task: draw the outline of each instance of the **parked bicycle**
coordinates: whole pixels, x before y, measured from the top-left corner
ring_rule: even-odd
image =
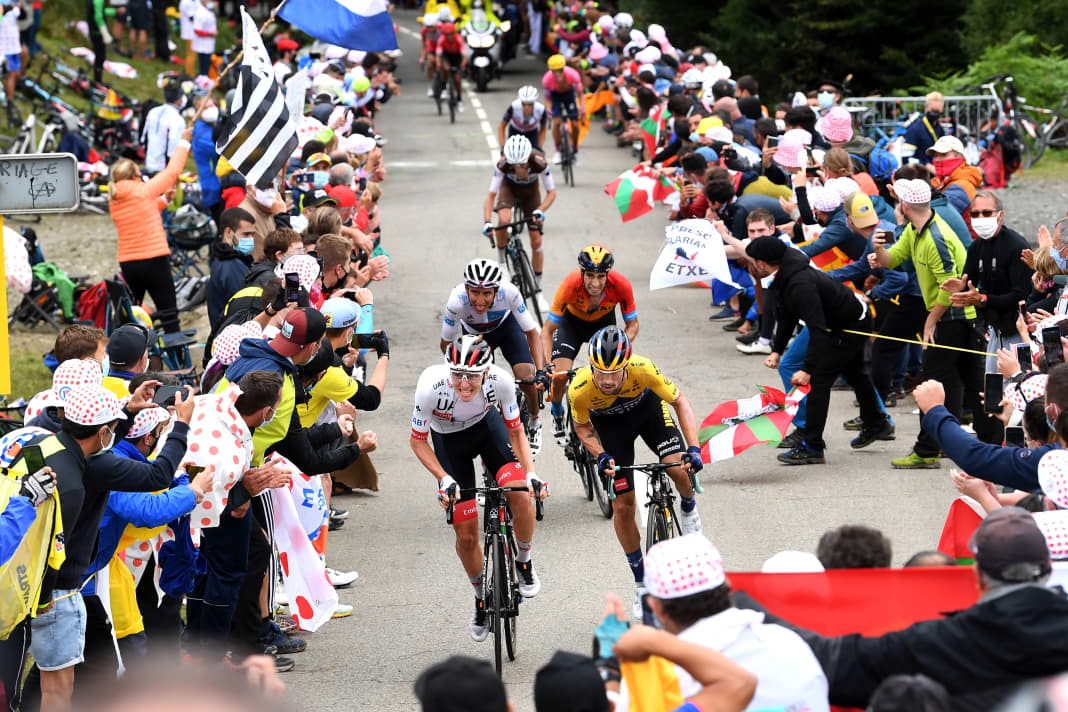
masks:
[[[511,492],[528,492],[526,487],[500,487],[484,469],[485,486],[460,490],[455,484],[449,491],[450,497],[468,498],[472,495],[482,498],[482,515],[484,538],[483,550],[484,554],[482,598],[486,605],[487,625],[494,638],[494,662],[498,677],[502,676],[502,637],[509,661],[514,661],[517,653],[517,620],[521,599],[515,557],[517,549],[512,522],[513,517],[505,494]],[[535,486],[536,520],[543,520],[543,503],[539,496],[541,487],[540,482]],[[451,500],[446,514],[447,524],[453,524],[454,506]]]
[[[492,247],[496,245],[494,236],[496,230],[507,228],[510,233],[506,247],[506,266],[513,282],[531,309],[539,324],[543,324],[543,317],[538,298],[542,290],[536,279],[531,261],[521,239],[524,225],[533,224],[536,219],[524,215],[521,207],[515,206],[513,214],[513,222],[498,225],[487,235]],[[544,234],[544,225],[539,227]]]
[[[676,496],[666,471],[683,464],[678,462],[661,463],[660,462],[627,466],[617,466],[616,470],[642,471],[649,475],[647,486],[647,503],[648,513],[645,543],[647,551],[658,542],[682,535],[681,524],[675,509]],[[691,485],[697,493],[704,493],[697,474],[690,472],[689,476]],[[614,493],[610,488],[609,499],[615,499]]]

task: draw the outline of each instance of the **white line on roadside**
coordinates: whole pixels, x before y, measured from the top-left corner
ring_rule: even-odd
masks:
[[[492,128],[487,120],[480,121],[480,126],[484,134],[488,135],[492,135]]]
[[[403,33],[409,36],[417,39],[421,37],[420,34],[408,28],[402,26],[398,26],[398,30]]]
[[[481,120],[485,121],[487,118],[486,112],[480,107],[476,107],[475,110],[476,116]]]
[[[496,154],[492,153],[490,160],[468,159],[453,160],[445,162],[433,161],[389,161],[388,165],[390,168],[405,169],[414,169],[433,168],[443,166],[468,167],[487,167],[495,164],[496,160]]]

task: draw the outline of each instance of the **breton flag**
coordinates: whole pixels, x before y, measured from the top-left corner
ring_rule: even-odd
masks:
[[[247,183],[262,189],[268,188],[289,157],[298,147],[295,123],[292,119],[282,92],[275,78],[269,56],[255,24],[242,7],[243,39],[244,52],[232,110],[223,125],[216,146],[217,151],[246,179]]]
[[[279,16],[287,22],[321,41],[354,50],[371,51],[375,52],[399,49],[393,23],[388,11],[388,0],[287,0],[280,9]]]

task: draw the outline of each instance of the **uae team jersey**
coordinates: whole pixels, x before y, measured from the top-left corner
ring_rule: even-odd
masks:
[[[530,116],[526,116],[523,110],[523,103],[517,99],[510,104],[503,117],[502,121],[507,122],[514,131],[525,133],[537,130],[545,126],[547,118],[546,106],[538,101],[533,104],[533,110]]]
[[[462,325],[464,333],[484,334],[493,331],[511,314],[516,320],[521,330],[525,332],[535,329],[536,325],[528,310],[519,290],[512,283],[502,282],[491,306],[485,313],[479,313],[473,309],[463,283],[454,288],[448,300],[442,326],[442,340],[452,341],[459,337]]]
[[[499,366],[491,365],[484,376],[481,392],[470,402],[462,402],[453,388],[450,370],[446,364],[438,364],[424,370],[417,384],[412,422],[411,437],[418,440],[427,440],[430,429],[440,433],[455,433],[466,429],[480,422],[491,408],[499,407],[508,429],[521,427],[520,414],[513,376]]]
[[[634,354],[627,365],[624,381],[618,393],[610,395],[603,393],[594,383],[590,367],[583,367],[576,372],[568,391],[574,421],[583,424],[590,422],[590,414],[618,416],[630,412],[640,404],[650,391],[667,403],[674,403],[680,394],[676,385],[662,373],[653,361]]]
[[[595,322],[611,314],[617,303],[620,307],[624,321],[628,322],[637,318],[637,311],[631,283],[621,274],[613,270],[609,271],[604,292],[599,303],[593,303],[590,296],[583,285],[581,270],[577,269],[567,276],[556,291],[550,311],[547,317],[548,321],[558,324],[562,321],[565,310],[579,319],[590,322]]]

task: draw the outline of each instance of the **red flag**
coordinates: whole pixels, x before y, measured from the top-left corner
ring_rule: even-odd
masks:
[[[974,562],[974,555],[968,545],[972,536],[985,516],[982,507],[973,499],[962,496],[953,501],[949,510],[937,549],[963,564],[970,564]]]
[[[746,592],[761,603],[769,612],[799,626],[827,636],[855,633],[874,635],[903,629],[915,622],[938,618],[947,612],[964,609],[974,604],[979,596],[974,573],[969,567],[922,567],[903,569],[852,569],[832,570],[820,573],[786,573],[782,574],[734,573],[728,575],[732,588]]]

